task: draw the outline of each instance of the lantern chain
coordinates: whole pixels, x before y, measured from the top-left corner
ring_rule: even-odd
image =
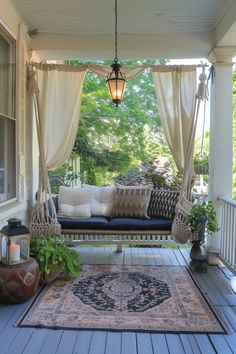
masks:
[[[117,0],[115,0],[115,56],[114,61],[117,62],[118,60],[118,47],[117,32],[118,23],[117,18]]]

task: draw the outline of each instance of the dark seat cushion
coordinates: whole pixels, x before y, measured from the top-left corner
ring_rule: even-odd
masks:
[[[91,229],[96,230],[94,229],[104,230],[108,228],[108,220],[106,217],[94,216],[93,216],[89,218],[72,218],[60,216],[58,216],[58,220],[61,225],[62,229]]]
[[[113,217],[109,222],[108,229],[113,230],[171,230],[171,228],[173,220],[156,218],[147,219],[143,218],[144,219],[138,218],[123,218]]]

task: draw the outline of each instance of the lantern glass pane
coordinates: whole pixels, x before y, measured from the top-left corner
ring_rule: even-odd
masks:
[[[122,79],[110,79],[108,82],[110,93],[112,99],[121,100],[123,100],[122,99],[124,95],[125,85],[126,87],[126,81]]]
[[[9,265],[14,264],[21,263],[25,262],[29,260],[29,234],[25,234],[27,235],[17,235],[9,237],[8,253],[9,255],[8,259],[8,263]]]
[[[8,262],[7,261],[7,237],[3,235],[1,237],[1,261],[4,263]]]

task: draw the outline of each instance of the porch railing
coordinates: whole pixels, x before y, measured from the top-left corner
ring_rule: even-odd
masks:
[[[219,197],[218,199],[220,203],[220,221],[219,219],[221,237],[220,238],[220,252],[219,257],[236,275],[236,202],[230,199],[222,197]]]

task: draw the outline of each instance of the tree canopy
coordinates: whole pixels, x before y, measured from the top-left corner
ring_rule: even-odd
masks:
[[[84,83],[81,107],[81,114],[79,127],[77,135],[75,148],[81,158],[81,169],[85,182],[101,184],[111,182],[112,178],[119,174],[125,173],[129,170],[138,166],[138,164],[158,157],[159,155],[170,156],[161,125],[160,117],[156,99],[155,91],[150,70],[147,69],[137,77],[128,81],[123,101],[118,108],[111,101],[105,79],[91,72],[87,72]],[[127,66],[146,64],[159,64],[159,61],[150,60],[142,61],[129,61],[122,62],[122,65]],[[70,61],[70,64],[78,65],[85,64],[85,62],[74,61]],[[101,61],[99,65],[109,65],[112,63],[107,61]],[[164,59],[161,63],[165,63]]]

